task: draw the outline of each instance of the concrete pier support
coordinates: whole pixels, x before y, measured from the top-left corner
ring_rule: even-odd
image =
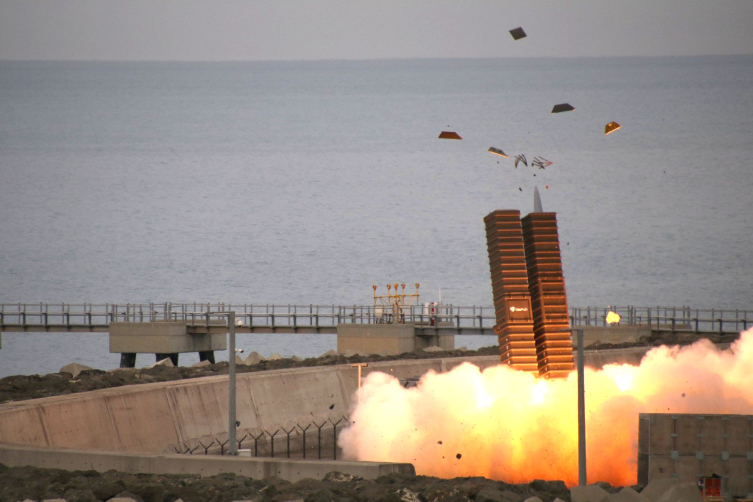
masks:
[[[417,325],[412,323],[400,324],[358,324],[344,323],[337,326],[337,350],[339,354],[367,354],[394,355],[430,347],[437,347],[448,350],[454,349],[454,335],[447,335],[441,334],[426,336],[416,336]]]
[[[136,360],[136,353],[121,353],[121,357],[120,368],[134,368]]]
[[[157,321],[144,323],[126,322],[109,323],[110,353],[121,353],[121,368],[135,367],[136,354],[155,354],[157,362],[168,357],[176,367],[179,362],[179,353],[192,352],[198,352],[200,360],[208,360],[214,364],[214,350],[227,350],[227,342],[225,334],[228,329],[226,325],[191,326],[185,321]]]
[[[155,354],[156,362],[158,362],[167,358],[169,358],[174,366],[178,366],[179,360],[179,354],[177,353],[157,353]]]

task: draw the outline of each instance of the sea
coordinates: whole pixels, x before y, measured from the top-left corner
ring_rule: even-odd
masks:
[[[753,56],[734,56],[549,59],[448,59],[258,62],[88,62],[0,61],[0,303],[83,303],[214,302],[260,304],[371,305],[374,284],[382,294],[392,283],[420,284],[420,302],[441,301],[459,306],[493,304],[483,217],[495,209],[533,210],[533,190],[539,188],[544,211],[557,212],[568,303],[578,307],[617,305],[753,309]],[[107,370],[119,366],[119,354],[109,354],[106,334],[2,333],[0,376],[49,373],[72,361]],[[266,355],[314,357],[336,346],[335,335],[239,335],[238,346]],[[472,348],[496,343],[492,337],[457,337],[456,345]],[[573,105],[574,111],[552,114],[552,107],[563,102]],[[440,131],[456,131],[463,140],[438,139]],[[197,354],[182,354],[181,365],[198,362]],[[544,170],[531,165],[535,157],[552,162]],[[153,364],[154,356],[139,355],[137,366]],[[614,121],[622,128],[605,136],[605,124]],[[501,148],[510,158],[489,154],[489,147]],[[529,165],[513,162],[522,153]]]

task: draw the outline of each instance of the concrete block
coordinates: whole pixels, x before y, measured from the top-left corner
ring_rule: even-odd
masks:
[[[656,502],[704,502],[699,489],[696,483],[679,483],[669,487]]]
[[[598,485],[589,485],[585,486],[574,486],[570,489],[571,499],[572,502],[610,502],[610,494]]]
[[[303,361],[303,359],[299,357],[294,355],[290,359],[297,362]]]
[[[540,498],[536,496],[534,496],[526,498],[524,502],[543,502]]]
[[[196,368],[210,365],[211,364],[210,361],[206,360],[202,361],[201,361],[190,366],[192,367],[196,367]]]
[[[417,348],[417,338],[415,334],[415,324],[356,324],[342,323],[337,326],[337,353],[346,355],[350,351],[364,355],[370,354],[389,355],[395,355],[407,352],[411,352]]]
[[[611,502],[652,502],[645,496],[637,492],[629,487],[624,487],[620,492],[611,495]]]
[[[245,361],[239,356],[237,354],[235,357],[235,364],[238,365],[246,365]]]
[[[158,321],[140,323],[118,322],[109,324],[110,353],[178,353],[223,350],[227,349],[226,333],[200,334],[189,334],[186,321]]]
[[[679,480],[676,478],[664,477],[666,478],[658,478],[652,479],[644,489],[639,493],[647,498],[651,502],[658,502],[664,494],[666,492],[672,487],[678,484]]]
[[[94,369],[94,368],[76,363],[71,363],[64,366],[60,369],[60,373],[70,373],[74,379],[83,371],[88,370]]]
[[[266,360],[268,360],[272,361],[273,360],[279,360],[283,359],[281,355],[279,353],[275,353]]]
[[[153,368],[158,366],[175,367],[172,361],[169,357],[161,360],[148,367],[149,368]]]
[[[249,365],[257,364],[262,361],[267,360],[257,352],[253,351],[247,357],[244,363],[244,364]]]
[[[318,357],[327,357],[332,356],[336,356],[339,354],[334,350],[331,349],[324,353],[320,356]]]

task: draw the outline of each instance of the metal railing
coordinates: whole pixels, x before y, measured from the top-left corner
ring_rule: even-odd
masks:
[[[78,304],[26,303],[0,303],[0,329],[22,331],[49,330],[73,331],[77,329],[106,331],[110,322],[186,321],[193,325],[226,325],[226,311],[236,311],[236,320],[242,328],[274,330],[280,328],[296,331],[318,332],[323,328],[333,331],[339,323],[367,324],[400,322],[413,323],[425,328],[456,330],[458,334],[492,334],[496,320],[493,306],[413,305],[404,309],[397,320],[379,306],[367,305],[294,305],[203,303],[164,303],[103,304],[85,303]],[[689,307],[659,307],[612,306],[608,307],[571,307],[570,312],[571,326],[607,326],[606,317],[610,310],[621,315],[620,325],[644,325],[677,331],[730,333],[747,329],[753,325],[753,310],[707,309],[693,309]]]
[[[396,321],[379,306],[367,305],[267,305],[212,303],[177,303],[168,302],[141,304],[96,304],[92,303],[74,304],[26,303],[0,304],[0,327],[46,327],[67,326],[104,328],[112,322],[186,321],[194,325],[225,325],[224,312],[234,310],[239,325],[248,328],[334,328],[341,323],[356,323],[360,324],[389,323]],[[493,306],[463,306],[443,305],[436,307],[432,314],[422,305],[414,305],[405,309],[397,322],[460,329],[491,330],[496,322]]]
[[[690,307],[661,307],[610,306],[608,307],[574,307],[570,309],[570,318],[571,326],[607,326],[607,314],[611,311],[621,316],[619,325],[646,325],[658,330],[689,332],[699,333],[703,332],[728,333],[743,331],[753,326],[753,310],[732,309],[694,309]]]

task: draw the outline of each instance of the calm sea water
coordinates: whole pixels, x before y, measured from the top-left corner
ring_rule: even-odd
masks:
[[[617,304],[752,308],[753,256],[753,56],[735,57],[505,60],[427,60],[359,62],[141,63],[0,62],[0,302],[189,302],[369,304],[374,284],[421,282],[422,300],[436,301],[440,287],[444,301],[457,305],[492,304],[483,217],[494,209],[532,210],[532,190],[539,187],[545,211],[557,211],[569,303],[574,306]],[[50,372],[73,360],[101,368],[117,367],[119,356],[108,354],[106,335],[4,334],[0,351],[0,375]],[[315,356],[335,346],[335,336],[246,336],[238,344],[265,354]],[[554,162],[545,170],[512,166],[514,162],[486,153],[489,146]],[[566,101],[576,107],[574,113],[550,114],[553,105]],[[437,140],[441,130],[457,130],[463,141]],[[477,346],[491,343],[488,337],[458,340],[457,345]],[[604,125],[614,119],[623,129],[604,137]],[[196,362],[194,354],[181,356],[185,363]]]

